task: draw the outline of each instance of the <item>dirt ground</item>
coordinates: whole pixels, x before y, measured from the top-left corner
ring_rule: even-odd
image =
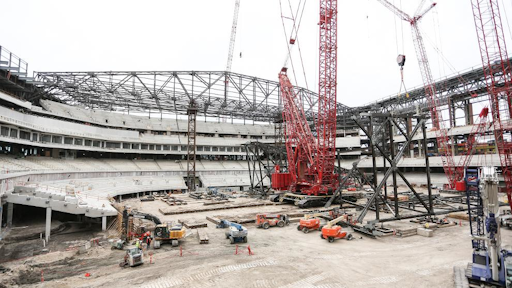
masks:
[[[46,254],[3,263],[0,269],[0,287],[55,287],[59,288],[80,287],[328,287],[453,287],[453,266],[465,266],[471,259],[471,243],[469,235],[469,224],[462,220],[462,225],[435,229],[433,237],[412,236],[404,238],[389,236],[373,239],[354,232],[355,240],[338,240],[333,243],[320,239],[319,232],[313,231],[307,234],[297,231],[295,222],[283,228],[273,227],[267,230],[256,228],[254,224],[243,224],[249,229],[248,242],[238,246],[239,254],[235,255],[236,245],[231,245],[224,237],[225,229],[217,229],[213,223],[208,222],[207,232],[210,240],[210,244],[199,244],[195,229],[189,230],[186,239],[182,241],[183,257],[178,249],[164,244],[160,250],[150,250],[155,255],[145,257],[145,265],[133,268],[120,268],[118,264],[124,256],[124,251],[112,250],[105,241],[102,246],[94,246],[84,254],[79,255],[76,250],[50,252]],[[221,218],[252,218],[258,212],[280,212],[289,213],[303,211],[291,205],[283,205],[243,208],[164,216],[158,212],[159,208],[170,208],[162,201],[141,202],[135,198],[125,202],[141,211],[154,214],[166,221],[206,222],[206,215]],[[190,204],[171,208],[175,210],[201,208],[203,200],[195,200],[184,195],[178,195]],[[502,229],[503,245],[512,245],[512,230]],[[405,221],[391,222],[386,227],[416,227],[420,225]],[[260,200],[237,199],[236,202],[252,202]],[[248,253],[249,246],[254,255]]]

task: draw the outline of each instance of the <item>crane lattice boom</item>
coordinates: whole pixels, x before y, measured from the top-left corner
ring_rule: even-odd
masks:
[[[291,185],[289,190],[295,192],[298,184],[307,185],[308,181],[305,175],[310,175],[314,163],[313,154],[317,149],[314,136],[307,121],[301,100],[295,92],[292,84],[286,74],[286,70],[284,69],[279,75],[281,94],[283,101],[283,118],[286,123],[284,131],[285,135],[288,160],[288,168],[291,179]]]
[[[473,126],[471,131],[468,136],[467,140],[465,144],[465,154],[460,158],[457,166],[455,170],[455,178],[458,182],[464,179],[464,174],[465,170],[469,165],[473,156],[478,143],[477,141],[478,137],[483,136],[488,130],[490,124],[487,117],[488,115],[489,109],[486,107],[482,109],[479,115],[479,123],[474,125]]]
[[[377,0],[402,19],[410,23],[412,30],[413,40],[426,95],[427,95],[430,110],[432,125],[435,130],[438,147],[444,151],[440,154],[441,156],[445,173],[452,189],[457,179],[455,173],[455,165],[451,148],[449,144],[449,138],[447,130],[445,128],[440,109],[440,105],[435,86],[422,36],[417,23],[422,19],[424,15],[434,7],[437,3],[432,3],[431,5],[421,12],[417,12],[416,16],[412,17],[402,11],[386,0]],[[424,3],[423,0],[417,10],[420,11]]]
[[[505,140],[504,134],[511,132],[510,114],[512,113],[512,104],[511,77],[505,40],[501,18],[498,0],[472,0],[471,2],[480,51],[490,104],[496,146],[497,146],[509,204],[512,209],[512,143]],[[506,103],[505,108],[500,110],[500,100],[502,97]]]
[[[232,27],[231,32],[228,57],[226,68],[226,72],[231,72],[232,62],[234,51],[235,42],[238,18],[240,4],[240,0],[236,0],[235,5],[233,17]]]
[[[333,193],[338,183],[334,170],[336,130],[337,41],[337,0],[320,0],[319,41],[319,84],[318,117],[315,123],[317,136],[313,135],[305,116],[302,103],[295,93],[292,85],[286,74],[287,69],[283,68],[279,75],[281,94],[283,101],[283,118],[286,122],[285,135],[288,160],[288,167],[290,178],[289,191],[312,195],[316,195]],[[291,37],[289,45],[294,45],[296,39]]]
[[[320,3],[320,14],[319,31],[320,35],[319,56],[319,86],[318,117],[316,128],[318,136],[317,142],[318,144],[317,159],[316,159],[318,174],[317,184],[321,186],[317,187],[322,190],[335,180],[334,171],[336,132],[336,112],[337,90],[337,0],[322,0]],[[323,191],[320,193],[327,193],[327,191]]]

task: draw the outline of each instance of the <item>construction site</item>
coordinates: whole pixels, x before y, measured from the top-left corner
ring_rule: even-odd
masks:
[[[366,3],[376,14],[390,16],[390,37],[397,43],[392,80],[401,87],[390,97],[360,90],[368,104],[348,106],[347,80],[341,72],[349,69],[345,51],[347,25],[339,25],[348,14],[344,3],[336,0],[291,0],[270,4],[280,27],[283,64],[267,79],[231,71],[242,58],[242,47],[234,44],[250,34],[241,24],[257,26],[244,17],[246,0],[233,0],[229,2],[229,44],[226,49],[227,64],[215,71],[194,70],[116,71],[111,70],[50,72],[28,70],[28,61],[6,47],[18,45],[0,42],[0,55],[0,287],[157,287],[318,287],[327,288],[360,287],[512,287],[512,71],[506,43],[512,35],[507,16],[510,4],[497,0],[475,0],[460,2],[460,17],[471,20],[471,42],[464,43],[480,53],[465,65],[477,67],[438,74],[429,57],[450,66],[439,45],[432,44],[421,26],[429,20],[438,34],[443,2],[416,0],[402,6],[402,1],[377,0]],[[411,87],[411,73],[423,81]],[[214,49],[221,41],[197,49]],[[311,42],[316,54],[306,53]]]

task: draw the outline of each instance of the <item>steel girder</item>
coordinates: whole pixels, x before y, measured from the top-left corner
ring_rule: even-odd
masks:
[[[453,103],[457,103],[468,100],[472,103],[488,101],[486,86],[486,80],[483,68],[479,67],[460,72],[459,74],[440,79],[434,83],[438,101],[441,106],[447,106],[449,100]],[[381,99],[371,103],[355,108],[351,110],[355,116],[362,112],[366,112],[370,111],[375,112],[404,114],[405,113],[414,113],[418,110],[421,112],[429,112],[428,100],[425,96],[424,86],[420,86],[409,90],[409,97],[401,96],[393,96]],[[497,86],[503,85],[503,83],[497,83]],[[512,60],[512,58],[509,58],[509,65]]]
[[[40,88],[38,93],[30,93],[26,95],[27,100],[36,100],[40,98],[56,98],[70,105],[80,105],[93,108],[121,111],[146,111],[186,114],[190,99],[196,99],[200,114],[213,117],[226,116],[238,119],[251,119],[265,121],[273,120],[282,110],[282,104],[279,99],[280,88],[278,82],[240,74],[221,71],[170,71],[118,72],[106,71],[104,72],[36,72],[35,77]],[[484,70],[480,67],[463,71],[456,75],[437,80],[435,84],[440,105],[447,106],[449,99],[455,106],[465,100],[472,103],[488,101]],[[402,114],[429,111],[428,104],[423,86],[410,89],[408,98],[404,96],[392,96],[358,107],[349,107],[337,102],[338,126],[351,127],[356,126],[350,118],[363,112],[390,112]],[[303,100],[307,117],[312,121],[317,110],[318,93],[302,88],[294,87]],[[230,81],[226,92],[225,77]]]
[[[31,100],[36,100],[40,98],[56,98],[69,105],[79,105],[94,109],[117,111],[168,113],[186,115],[189,104],[193,100],[200,116],[217,117],[222,116],[238,119],[248,119],[258,121],[273,121],[282,111],[282,104],[279,98],[280,91],[278,82],[240,74],[220,71],[105,71],[103,72],[36,72],[36,77],[45,93],[34,95]],[[296,93],[301,98],[308,119],[314,119],[318,106],[318,93],[299,87],[294,87]],[[340,111],[347,110],[348,106],[338,103]],[[225,81],[229,81],[229,85],[225,85]]]

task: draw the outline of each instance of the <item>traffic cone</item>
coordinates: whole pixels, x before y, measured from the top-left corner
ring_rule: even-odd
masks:
[[[251,250],[250,246],[249,244],[248,249],[249,255],[253,255],[252,251]]]

